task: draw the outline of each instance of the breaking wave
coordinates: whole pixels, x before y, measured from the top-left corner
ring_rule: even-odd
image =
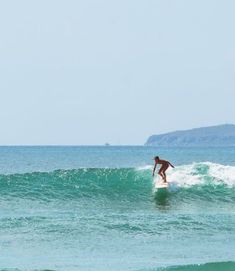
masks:
[[[116,198],[120,199],[137,200],[146,200],[152,192],[153,182],[151,171],[151,167],[143,168],[121,168],[117,169],[107,168],[86,168],[70,170],[58,170],[51,172],[37,172],[21,174],[0,175],[0,192],[1,200],[12,197],[16,198],[48,200],[53,199],[72,200],[70,199],[93,198],[98,199],[101,197],[105,197],[111,200]],[[169,182],[169,193],[174,193],[192,197],[196,195],[209,200],[213,199],[222,200],[234,200],[235,176],[235,166],[226,166],[207,162],[205,163],[197,163],[179,166],[174,169],[169,169],[167,173]]]

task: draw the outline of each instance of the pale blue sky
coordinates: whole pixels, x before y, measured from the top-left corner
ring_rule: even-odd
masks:
[[[235,1],[198,0],[194,1],[184,0],[141,0],[120,0],[116,1],[106,0],[82,1],[74,0],[6,1],[0,0],[0,74],[1,108],[0,121],[1,125],[0,144],[103,144],[107,142],[114,144],[143,144],[149,135],[175,130],[225,123],[235,123],[235,37],[234,33],[235,19]]]

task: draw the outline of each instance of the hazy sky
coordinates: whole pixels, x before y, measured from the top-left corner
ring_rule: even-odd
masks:
[[[114,144],[143,144],[149,135],[182,129],[225,123],[235,123],[235,37],[234,33],[235,21],[235,0],[200,0],[194,1],[184,0],[115,0],[85,0],[81,1],[75,0],[6,1],[0,0],[0,105],[1,109],[0,120],[1,125],[0,144],[103,144],[107,142]]]

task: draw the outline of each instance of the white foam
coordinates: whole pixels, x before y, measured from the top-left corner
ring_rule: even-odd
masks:
[[[146,166],[141,166],[135,169],[138,171],[140,171],[149,170],[153,168],[153,166],[151,165],[144,165]]]
[[[207,162],[206,164],[209,166],[209,175],[213,177],[214,177],[214,181],[218,183],[219,182],[223,182],[229,186],[235,186],[235,166],[226,166],[224,165]]]
[[[189,186],[203,183],[203,181],[201,178],[201,176],[193,174],[194,168],[195,165],[193,164],[189,165],[187,165],[179,166],[173,169],[169,169],[169,171],[167,171],[169,181],[172,183],[178,184],[176,185],[178,186]]]
[[[170,168],[167,171],[167,178],[170,183],[179,186],[186,186],[199,185],[203,184],[207,182],[209,177],[210,179],[215,185],[223,183],[231,187],[235,185],[235,166],[227,166],[219,164],[208,162],[201,163],[195,163],[188,165],[176,166],[174,169]],[[199,167],[204,165],[208,167],[208,170],[203,171],[198,170]]]

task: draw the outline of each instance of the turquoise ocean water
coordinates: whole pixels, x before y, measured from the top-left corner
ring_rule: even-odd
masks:
[[[173,148],[131,147],[41,147],[0,147],[0,270],[16,271],[35,270],[50,270],[119,271],[123,270],[146,271],[235,271],[235,148]],[[168,192],[156,192],[153,187],[153,179],[151,175],[153,162],[152,157],[156,155],[171,161],[177,168],[168,170],[169,188]]]

